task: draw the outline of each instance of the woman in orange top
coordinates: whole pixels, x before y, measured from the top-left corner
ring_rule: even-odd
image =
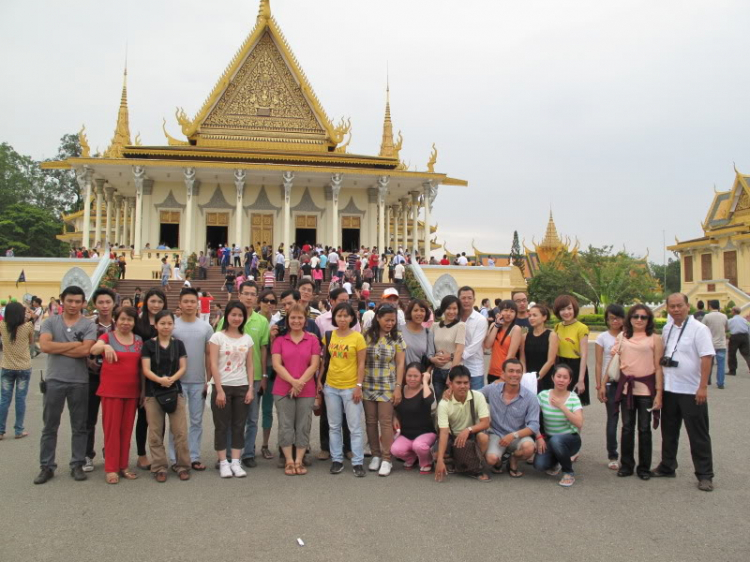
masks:
[[[641,303],[632,307],[626,316],[622,342],[613,346],[612,355],[619,352],[621,373],[615,399],[622,412],[621,456],[620,469],[616,475],[623,477],[632,475],[635,469],[641,479],[648,480],[651,475],[652,446],[651,423],[652,410],[656,420],[662,403],[663,386],[663,375],[660,360],[663,354],[662,339],[654,333],[654,315],[649,308]],[[636,469],[635,465],[634,452],[636,416],[638,420],[639,461]]]
[[[484,349],[492,349],[492,352],[487,380],[488,385],[501,379],[503,364],[507,358],[517,358],[522,337],[522,327],[515,325],[518,308],[514,300],[503,300],[498,307],[498,311],[495,322],[491,324],[484,341]]]

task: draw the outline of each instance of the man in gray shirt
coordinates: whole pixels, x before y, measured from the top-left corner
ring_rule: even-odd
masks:
[[[487,400],[490,410],[489,446],[486,455],[487,463],[492,466],[494,472],[502,472],[503,462],[507,458],[510,477],[518,478],[524,474],[518,470],[519,460],[528,460],[536,453],[534,438],[539,432],[540,428],[539,420],[540,410],[536,395],[520,384],[523,374],[522,363],[516,359],[508,359],[503,364],[503,381],[485,386],[480,390]]]
[[[86,360],[97,336],[96,326],[92,321],[83,317],[81,312],[85,303],[85,293],[79,286],[69,286],[60,294],[64,313],[49,317],[42,325],[40,340],[41,351],[48,354],[46,385],[43,400],[43,427],[40,446],[40,461],[41,471],[33,483],[42,485],[52,478],[57,467],[55,460],[58,430],[66,400],[69,410],[72,435],[70,473],[76,481],[85,481],[87,477],[83,470],[86,454],[88,433],[87,426],[89,377]]]
[[[168,282],[171,275],[171,266],[168,262],[165,256],[161,261],[162,263],[161,267],[162,281],[162,287],[168,286]]]
[[[739,351],[750,369],[750,325],[742,315],[739,307],[734,307],[732,310],[733,317],[728,321],[728,330],[730,334],[728,346],[729,364],[728,374],[733,376],[736,375],[737,365],[737,351]]]
[[[197,290],[190,288],[185,288],[180,291],[179,304],[182,313],[181,317],[176,319],[173,336],[183,342],[187,353],[187,369],[181,380],[184,398],[187,403],[189,415],[189,426],[188,441],[191,459],[191,469],[201,471],[206,468],[201,461],[200,454],[202,435],[202,425],[207,385],[206,373],[209,367],[208,342],[214,332],[209,323],[198,318],[198,295]],[[176,459],[173,440],[170,439],[169,453],[170,465],[174,465]]]
[[[728,323],[727,316],[719,311],[720,305],[719,300],[708,300],[710,312],[703,317],[702,323],[707,326],[711,330],[712,341],[716,354],[714,358],[716,365],[716,378],[717,388],[724,389],[725,367],[725,363],[727,351],[727,345],[726,334],[728,330]],[[711,384],[711,376],[707,384]]]

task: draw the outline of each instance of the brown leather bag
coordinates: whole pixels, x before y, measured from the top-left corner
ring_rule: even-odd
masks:
[[[483,467],[483,457],[479,445],[476,440],[476,434],[471,434],[468,438],[464,447],[455,447],[455,441],[456,435],[451,428],[452,445],[451,453],[456,473],[463,473],[476,474],[482,471]],[[470,402],[470,408],[472,420],[472,426],[477,424],[476,413],[474,404],[475,398],[474,391],[470,391],[472,399]]]

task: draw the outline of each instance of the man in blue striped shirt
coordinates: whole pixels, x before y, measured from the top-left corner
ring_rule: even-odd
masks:
[[[518,478],[524,474],[518,470],[519,461],[531,459],[535,452],[534,436],[539,433],[539,404],[534,393],[520,385],[523,374],[523,367],[519,360],[512,358],[506,360],[503,364],[502,382],[498,382],[485,386],[480,390],[487,400],[490,410],[489,446],[486,455],[487,462],[495,473],[502,472],[504,463],[507,459],[510,477]]]

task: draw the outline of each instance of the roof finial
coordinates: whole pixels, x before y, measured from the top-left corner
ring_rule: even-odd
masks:
[[[388,69],[387,71],[386,108],[385,113],[382,138],[379,156],[389,158],[394,158],[398,157],[394,146],[393,131],[390,108],[389,83]]]
[[[121,97],[121,101],[119,109],[115,132],[109,147],[104,153],[104,157],[111,158],[120,158],[122,155],[122,150],[125,146],[132,145],[131,140],[129,126],[129,113],[127,99],[127,62],[126,64],[123,77],[123,87]]]
[[[271,15],[270,0],[261,0],[260,2],[258,18],[261,19],[270,19]]]

